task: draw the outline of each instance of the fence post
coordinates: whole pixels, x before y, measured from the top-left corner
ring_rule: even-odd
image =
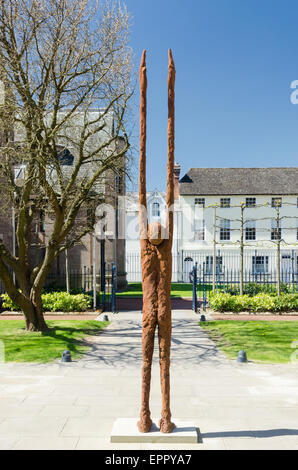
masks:
[[[68,249],[66,249],[65,252],[65,266],[66,272],[65,270],[66,280],[66,290],[68,294],[70,291],[70,281],[69,264]]]
[[[192,308],[196,314],[198,310],[197,290],[197,261],[193,267],[193,280],[192,278],[193,286],[193,293],[192,304]]]
[[[205,262],[203,262],[203,309],[205,313],[206,309],[206,305],[207,303],[206,296],[206,287],[205,282],[206,284],[205,277]]]
[[[115,313],[116,311],[116,300],[117,282],[117,270],[115,265],[112,261],[112,281],[111,300],[111,309],[112,313]]]
[[[103,311],[105,310],[106,294],[106,262],[103,262],[102,269],[102,274],[101,272],[102,278],[102,307]]]

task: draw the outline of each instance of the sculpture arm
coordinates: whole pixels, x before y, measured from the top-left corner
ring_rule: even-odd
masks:
[[[175,122],[175,76],[176,72],[171,50],[169,49],[168,81],[168,151],[167,174],[167,225],[169,232],[169,238],[172,239],[173,233],[173,227],[174,183],[174,150],[175,128],[174,126]]]
[[[147,86],[146,63],[146,51],[144,50],[142,55],[139,73],[140,85],[140,151],[139,174],[139,219],[140,239],[143,239],[147,238],[147,212],[146,189],[146,123],[147,101],[146,92],[147,94]]]

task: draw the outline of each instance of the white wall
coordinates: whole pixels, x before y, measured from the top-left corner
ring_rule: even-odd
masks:
[[[220,196],[205,196],[205,209],[199,209],[195,215],[204,219],[206,224],[205,241],[195,240],[193,228],[195,212],[195,206],[194,204],[195,196],[180,196],[180,208],[182,216],[181,225],[181,238],[179,244],[179,248],[185,250],[202,250],[211,249],[213,245],[213,238],[214,208],[209,206],[217,205],[216,213],[217,215],[217,234],[216,239],[220,248],[232,250],[238,250],[240,237],[240,221],[241,213],[240,206],[241,202],[245,202],[245,197],[241,196],[230,196],[231,202],[231,206],[237,206],[239,207],[223,208],[219,207]],[[271,240],[271,219],[276,218],[276,210],[271,207],[271,196],[248,196],[255,197],[257,205],[262,205],[269,203],[267,206],[252,208],[246,208],[244,212],[244,220],[252,219],[256,221],[256,241],[245,241],[246,249],[253,248],[251,249],[260,248],[274,250],[276,246]],[[282,243],[282,247],[291,249],[296,247],[297,243],[297,223],[298,219],[297,196],[283,196],[282,199],[283,204],[280,210],[282,237],[285,243]],[[219,232],[220,218],[231,219],[231,240],[226,242],[219,239]]]

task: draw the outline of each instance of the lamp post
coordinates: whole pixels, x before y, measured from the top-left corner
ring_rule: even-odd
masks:
[[[95,232],[93,232],[93,236],[92,253],[93,274],[93,309],[96,310],[96,237]]]
[[[26,164],[25,166],[24,164],[17,167],[14,167],[14,181],[16,185],[16,186],[21,187],[23,186],[25,178],[25,174]],[[16,225],[15,221],[16,217],[14,205],[16,195],[15,191],[13,196],[12,217],[12,253],[15,258],[16,254]],[[13,281],[15,285],[16,280],[15,276],[15,272],[13,270]]]
[[[12,253],[14,258],[16,255],[16,232],[15,215],[15,209],[13,205],[12,210]],[[13,270],[13,282],[15,285],[15,273]],[[15,197],[15,192],[14,195]]]

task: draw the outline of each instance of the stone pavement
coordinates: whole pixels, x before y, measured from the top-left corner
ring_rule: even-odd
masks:
[[[110,444],[109,437],[115,417],[138,417],[140,400],[141,334],[141,314],[137,312],[109,315],[112,322],[109,327],[93,339],[90,351],[82,360],[67,364],[31,364],[9,363],[0,364],[0,449],[177,449],[298,449],[298,383],[297,364],[280,365],[238,364],[225,358],[197,325],[198,317],[191,311],[173,311],[173,329],[171,379],[173,420],[193,421],[198,429],[201,443],[195,444]],[[160,409],[159,368],[157,342],[152,377],[151,407],[153,417],[159,417]]]

